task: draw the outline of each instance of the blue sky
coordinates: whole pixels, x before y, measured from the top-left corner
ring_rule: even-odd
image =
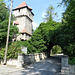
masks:
[[[19,5],[24,1],[28,4],[27,5],[33,9],[32,11],[34,14],[33,28],[34,30],[38,27],[41,22],[43,22],[44,15],[46,11],[47,8],[51,5],[56,9],[53,11],[57,12],[58,16],[58,17],[54,19],[58,22],[62,21],[61,20],[62,14],[64,12],[64,8],[62,7],[57,7],[58,5],[62,0],[12,0],[14,1],[13,4],[13,8],[15,8]],[[10,5],[10,0],[5,0],[6,4],[9,5]]]

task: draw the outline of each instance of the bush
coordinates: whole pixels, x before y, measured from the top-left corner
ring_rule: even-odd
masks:
[[[62,48],[58,45],[54,45],[51,50],[52,50],[52,54],[61,54],[62,52]]]
[[[69,60],[69,64],[74,65],[75,65],[75,57],[74,57],[70,59]]]
[[[5,49],[6,48],[0,48],[0,59],[4,59]]]
[[[18,53],[23,53],[21,50],[21,46],[24,46],[25,41],[17,41],[15,42],[14,42],[10,45],[9,46],[7,52],[7,59],[11,58],[14,59],[15,57],[15,59],[18,57]],[[3,59],[4,59],[5,52],[5,48],[0,48],[0,58]]]

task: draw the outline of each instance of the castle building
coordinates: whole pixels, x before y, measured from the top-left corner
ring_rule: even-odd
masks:
[[[32,25],[33,19],[34,13],[33,15],[32,9],[33,8],[29,7],[28,6],[25,2],[24,0],[24,2],[14,9],[13,10],[13,14],[15,17],[15,21],[12,23],[18,27],[19,31],[20,34],[16,36],[18,37],[13,38],[17,41],[18,40],[27,40],[31,38],[32,34]]]

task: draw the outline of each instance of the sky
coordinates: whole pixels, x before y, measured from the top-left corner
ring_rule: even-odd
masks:
[[[54,6],[52,7],[56,9],[54,9],[55,14],[57,12],[58,17],[54,19],[55,21],[60,22],[61,22],[62,14],[65,10],[63,6],[59,7],[57,7],[62,0],[13,0],[13,9],[17,7],[19,5],[24,1],[25,1],[27,5],[33,9],[32,12],[34,13],[33,22],[33,29],[35,30],[39,25],[39,24],[43,22],[44,15],[47,13],[45,13],[47,9],[50,5]],[[10,0],[5,0],[5,3],[8,5],[10,5]]]

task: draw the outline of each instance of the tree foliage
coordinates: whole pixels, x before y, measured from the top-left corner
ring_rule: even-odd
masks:
[[[63,14],[62,23],[57,23],[51,20],[49,20],[49,21],[45,23],[41,23],[39,27],[41,31],[41,33],[45,42],[47,43],[45,44],[47,48],[47,50],[50,50],[54,45],[58,45],[63,49],[63,53],[69,55],[70,58],[75,57],[75,39],[74,41],[75,35],[75,16],[74,12],[75,14],[75,9],[74,5],[75,1],[73,0],[69,0],[69,2],[66,1],[68,0],[65,0],[68,4],[66,9],[64,13]]]
[[[4,46],[6,42],[7,31],[8,27],[9,17],[9,9],[6,8],[6,5],[3,0],[0,0],[0,47]],[[18,28],[17,27],[12,25],[13,23],[11,20],[10,33],[10,37],[9,37],[11,41],[12,38],[12,34],[17,33],[18,33]]]
[[[18,57],[18,53],[23,53],[21,50],[21,46],[26,46],[24,45],[28,43],[21,41],[15,41],[17,42],[12,42],[11,46],[10,44],[9,46],[7,54],[7,59],[11,59],[9,58],[16,59]],[[5,53],[5,48],[0,48],[0,58],[3,59],[4,59]]]
[[[67,6],[69,5],[72,0],[62,0],[61,4],[63,4]]]
[[[68,4],[66,9],[64,13],[63,12],[62,24],[58,29],[53,32],[55,34],[52,36],[56,37],[52,40],[55,40],[53,41],[56,45],[56,43],[62,47],[63,51],[63,53],[69,55],[69,57],[72,57],[70,58],[75,57],[75,46],[74,48],[75,44],[75,39],[74,41],[75,35],[75,13],[74,15],[75,9],[74,5],[75,1],[73,0],[63,0],[63,2],[67,2]],[[68,1],[69,1],[69,2],[68,3]]]
[[[44,19],[46,23],[47,22],[50,20],[53,20],[56,15],[57,17],[57,13],[54,12],[54,9],[52,5],[51,5],[47,8],[45,17]]]
[[[31,49],[32,53],[37,53],[45,51],[47,48],[45,45],[46,43],[43,38],[41,32],[40,28],[38,28],[34,33],[32,36],[32,38],[28,41],[31,46],[32,47],[34,48],[29,48],[29,52]]]
[[[58,45],[54,45],[51,50],[51,53],[49,54],[58,54],[62,53],[62,50],[60,46]]]
[[[75,56],[75,8],[74,6],[75,0],[64,0],[62,1],[68,3],[67,7],[64,13],[63,14],[62,22],[60,23],[53,21],[52,19],[48,20],[49,21],[45,23],[41,23],[40,25],[35,31],[32,36],[30,40],[26,41],[21,45],[26,46],[27,46],[28,50],[28,54],[30,53],[34,53],[46,51],[50,51],[54,45],[54,54],[56,49],[55,45],[59,45],[62,49],[63,53],[69,55],[70,58],[74,58]],[[15,50],[19,51],[15,48],[17,48],[15,45],[14,51],[15,53]]]
[[[71,57],[75,57],[75,46],[74,48],[75,44],[75,39],[74,41],[75,35],[75,0],[64,0],[66,1],[62,0],[67,3],[68,3],[66,10],[63,14],[63,18],[62,23],[64,25],[65,29],[65,31],[67,34],[68,39],[67,40],[68,42],[64,48],[64,52],[70,56]]]

